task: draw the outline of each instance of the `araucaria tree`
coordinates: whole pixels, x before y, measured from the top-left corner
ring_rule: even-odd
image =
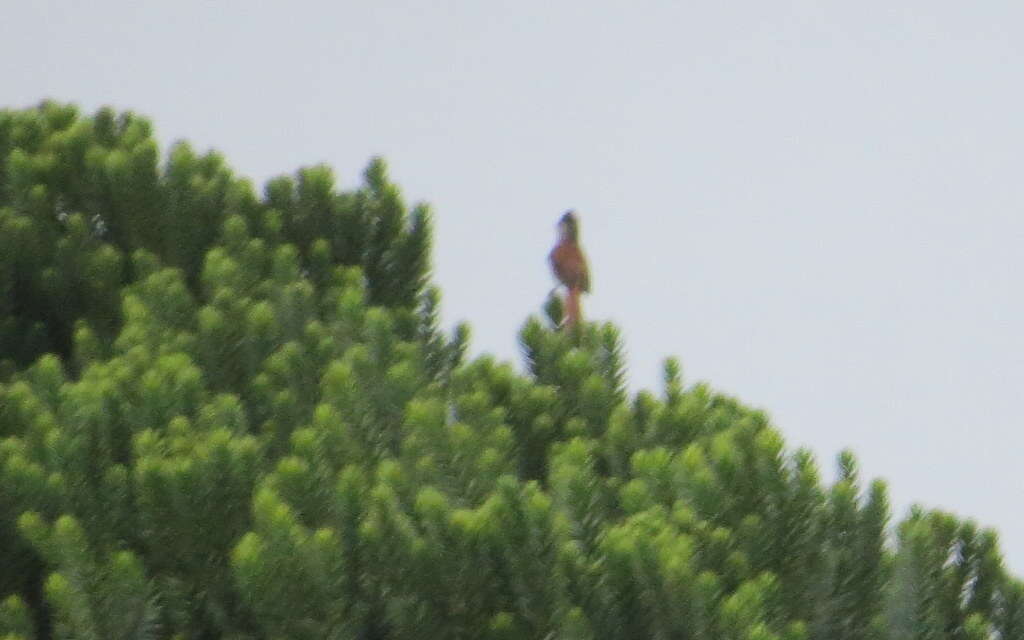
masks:
[[[214,153],[198,154],[181,142],[162,157],[145,118],[106,109],[86,118],[72,106],[50,103],[0,116],[0,639],[392,639],[971,640],[1024,638],[1024,585],[1004,572],[995,534],[946,513],[919,511],[892,527],[884,482],[861,482],[853,454],[840,454],[838,481],[825,487],[810,453],[788,450],[766,416],[700,384],[685,385],[677,361],[667,360],[661,392],[627,392],[620,336],[613,325],[588,322],[563,332],[558,301],[524,323],[525,372],[487,357],[465,362],[466,328],[447,333],[438,324],[439,291],[430,283],[430,214],[426,206],[407,207],[380,160],[370,162],[361,187],[342,192],[328,167],[314,166],[268,182],[261,198]]]

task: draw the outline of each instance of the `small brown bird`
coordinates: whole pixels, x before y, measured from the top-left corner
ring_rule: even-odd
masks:
[[[574,211],[570,210],[563,215],[558,224],[559,238],[549,255],[549,261],[556,278],[567,288],[565,324],[570,327],[575,326],[580,320],[580,295],[590,291],[590,280],[587,262],[579,243],[579,231],[578,222]]]

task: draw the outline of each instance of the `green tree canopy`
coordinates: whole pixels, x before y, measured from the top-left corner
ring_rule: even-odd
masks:
[[[523,371],[486,356],[466,361],[467,327],[441,330],[439,291],[430,279],[431,213],[425,205],[407,206],[381,160],[372,160],[358,189],[338,190],[331,169],[319,165],[268,181],[261,198],[214,153],[198,154],[181,142],[162,157],[146,119],[106,109],[85,117],[72,106],[50,102],[0,115],[0,638],[149,639],[476,639],[967,640],[1024,638],[1024,584],[1004,571],[995,533],[953,515],[920,509],[892,527],[885,483],[861,481],[852,452],[839,454],[837,481],[826,486],[809,451],[790,451],[766,415],[699,383],[685,383],[678,361],[667,359],[662,390],[628,392],[621,336],[613,325],[595,322],[559,332],[560,306],[554,298],[522,325]]]

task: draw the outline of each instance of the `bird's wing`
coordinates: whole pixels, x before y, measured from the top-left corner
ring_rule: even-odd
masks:
[[[559,244],[552,251],[549,257],[552,268],[556,276],[565,286],[578,289],[585,292],[589,291],[589,275],[586,260],[578,246],[570,244]]]

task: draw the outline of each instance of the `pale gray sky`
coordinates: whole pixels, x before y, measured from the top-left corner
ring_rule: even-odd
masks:
[[[867,476],[889,479],[897,518],[912,501],[947,508],[999,530],[1009,565],[1024,571],[1024,515],[1020,510],[1021,388],[1024,384],[1023,219],[1024,5],[1018,2],[907,1],[565,2],[325,2],[181,1],[9,2],[0,12],[0,106],[30,106],[45,97],[80,103],[88,112],[106,103],[153,117],[161,141],[188,138],[198,149],[217,148],[238,172],[257,181],[321,161],[336,167],[341,186],[352,187],[371,154],[383,154],[409,199],[431,202],[436,214],[436,278],[445,292],[446,317],[472,322],[475,349],[518,361],[516,331],[553,285],[544,260],[562,210],[578,209],[595,287],[583,310],[590,318],[614,320],[625,333],[635,387],[656,387],[663,357],[679,355],[688,381],[701,379],[769,412],[791,446],[811,446],[829,477],[839,448],[853,447]]]

